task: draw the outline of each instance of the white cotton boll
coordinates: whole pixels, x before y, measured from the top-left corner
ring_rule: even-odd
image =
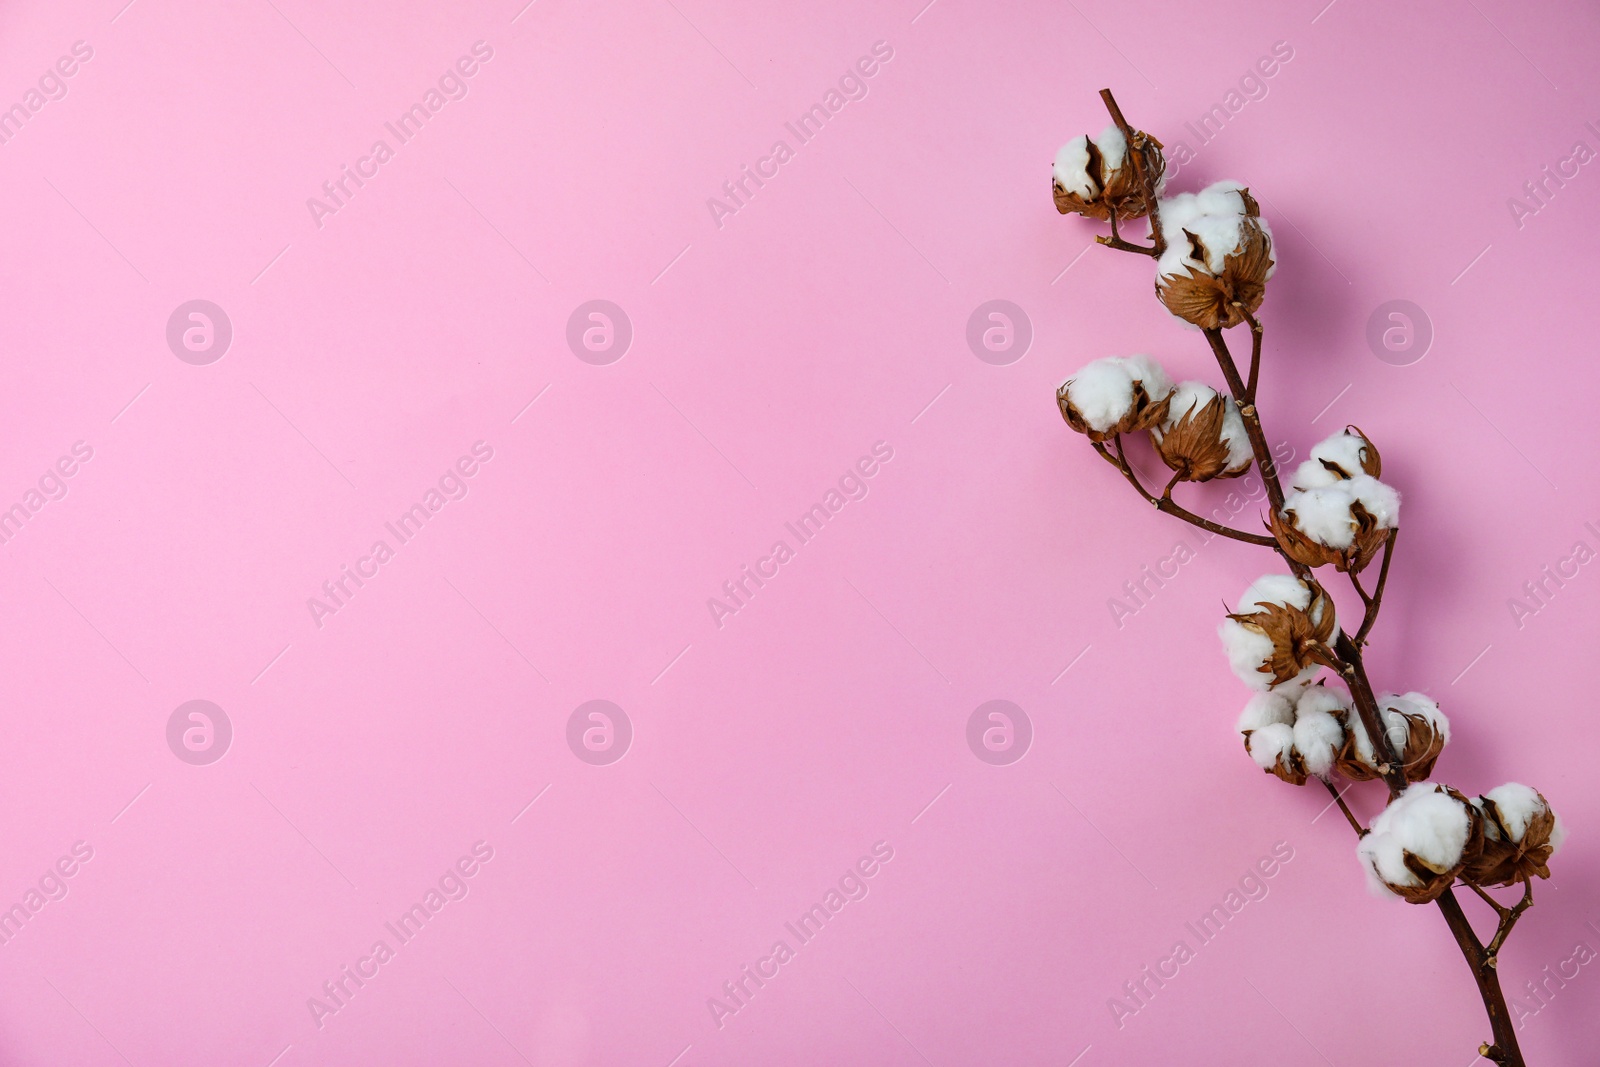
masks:
[[[1102,156],[1104,172],[1112,171],[1121,167],[1127,158],[1127,140],[1116,124],[1112,124],[1106,127],[1095,139],[1095,144]]]
[[[1263,280],[1269,279],[1275,274],[1279,258],[1277,245],[1273,237],[1271,229],[1266,219],[1257,217],[1253,220],[1266,237],[1271,247],[1271,259],[1263,275]]]
[[[1290,481],[1292,489],[1304,491],[1336,485],[1341,479],[1338,475],[1325,467],[1313,457],[1301,463],[1296,469]]]
[[[1448,744],[1450,740],[1449,722],[1436,701],[1420,692],[1412,691],[1400,695],[1386,693],[1379,697],[1379,706],[1384,711],[1385,729],[1405,731],[1405,725],[1399,722],[1396,716],[1419,718],[1429,723],[1435,734]]]
[[[1201,214],[1246,214],[1247,206],[1241,193],[1246,187],[1243,183],[1232,180],[1222,180],[1212,184],[1195,195],[1195,200]]]
[[[1292,755],[1296,733],[1291,726],[1281,723],[1272,723],[1253,732],[1248,739],[1247,745],[1249,753],[1258,766],[1269,770],[1279,762],[1280,758],[1286,760]]]
[[[1309,687],[1299,699],[1296,706],[1296,716],[1324,713],[1341,719],[1351,709],[1350,697],[1340,691],[1324,685]]]
[[[1517,783],[1506,783],[1487,792],[1483,797],[1493,802],[1501,819],[1514,842],[1520,842],[1526,832],[1531,819],[1544,811],[1547,806],[1533,788]],[[1557,814],[1549,839],[1553,854],[1560,848],[1565,836],[1565,828]],[[1486,823],[1486,828],[1493,824]]]
[[[1091,199],[1100,192],[1087,172],[1090,159],[1088,137],[1080,136],[1067,143],[1058,151],[1053,168],[1054,180],[1066,190],[1086,200]]]
[[[1146,393],[1156,402],[1164,398],[1174,389],[1171,380],[1161,365],[1147,354],[1134,354],[1126,357],[1109,357],[1114,361],[1126,369],[1132,379],[1141,382]]]
[[[1228,463],[1230,469],[1236,469],[1252,458],[1254,454],[1247,429],[1234,401],[1230,397],[1225,399],[1226,409],[1221,437],[1228,447]]]
[[[1127,416],[1133,404],[1132,379],[1126,366],[1116,357],[1094,361],[1082,368],[1071,377],[1066,387],[1068,400],[1096,432],[1106,432]]]
[[[1290,493],[1285,499],[1284,510],[1293,513],[1295,527],[1313,541],[1331,548],[1342,550],[1350,548],[1354,541],[1355,529],[1350,507],[1355,497],[1347,488],[1348,482],[1336,482],[1330,485]]]
[[[1405,864],[1405,853],[1409,852],[1434,871],[1448,871],[1459,863],[1470,833],[1471,821],[1465,806],[1433,783],[1425,782],[1411,785],[1388,805],[1372,822],[1369,833],[1359,841],[1357,851],[1369,871],[1369,882],[1381,896],[1391,892],[1382,882],[1408,886],[1420,884],[1416,876]]]
[[[1321,464],[1324,459],[1350,475],[1362,474],[1362,451],[1367,444],[1359,434],[1350,434],[1349,430],[1341,430],[1316,444],[1310,451],[1310,457],[1294,474],[1294,486],[1308,489],[1313,485],[1327,485],[1340,477]],[[1303,472],[1319,479],[1302,486],[1299,477]]]
[[[1405,864],[1403,848],[1395,838],[1387,834],[1380,836],[1370,832],[1357,842],[1357,853],[1366,871],[1369,890],[1375,895],[1383,897],[1395,895],[1385,883],[1400,885],[1416,885],[1419,881]]]
[[[1219,628],[1219,632],[1230,667],[1236,675],[1251,688],[1266,693],[1271,687],[1271,676],[1258,669],[1271,657],[1273,647],[1271,639],[1262,634],[1248,630],[1232,619],[1224,619]]]
[[[1217,391],[1204,383],[1196,381],[1185,381],[1177,384],[1172,390],[1167,419],[1162,426],[1168,430],[1191,411],[1203,408],[1218,395]]]
[[[1193,193],[1181,193],[1159,202],[1158,207],[1163,233],[1177,236],[1193,219],[1207,213],[1200,205],[1198,195]]]
[[[1203,265],[1189,256],[1190,247],[1187,238],[1175,229],[1167,229],[1163,221],[1164,232],[1176,234],[1178,239],[1174,240],[1169,237],[1165,248],[1158,260],[1158,276],[1187,276],[1192,273],[1204,273]]]
[[[1233,214],[1219,215],[1208,214],[1195,217],[1184,229],[1195,237],[1205,249],[1206,258],[1203,265],[1211,274],[1220,274],[1224,268],[1226,256],[1237,251],[1243,240],[1243,216]]]
[[[1159,202],[1158,207],[1164,232],[1176,235],[1196,219],[1205,215],[1244,215],[1247,207],[1239,191],[1246,187],[1236,181],[1220,181],[1197,193],[1180,193]]]
[[[1282,574],[1267,574],[1259,578],[1248,587],[1236,606],[1236,614],[1255,613],[1263,604],[1278,604],[1304,610],[1310,602],[1310,592],[1306,585],[1292,575]]]
[[[1293,699],[1279,690],[1257,694],[1251,697],[1241,712],[1236,727],[1241,732],[1260,730],[1270,725],[1292,725],[1295,719],[1295,705]]]
[[[1308,772],[1324,777],[1330,773],[1344,738],[1343,728],[1338,720],[1326,711],[1315,710],[1311,711],[1298,711],[1293,728],[1294,747],[1300,754]]]
[[[1358,473],[1352,478],[1342,483],[1353,500],[1359,502],[1374,519],[1380,528],[1397,528],[1400,505],[1400,494],[1392,487],[1365,473]]]

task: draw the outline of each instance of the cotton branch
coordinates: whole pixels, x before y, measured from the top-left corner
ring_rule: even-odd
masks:
[[[1271,233],[1247,187],[1227,182],[1165,201],[1159,197],[1165,163],[1155,138],[1130,126],[1109,90],[1100,91],[1115,128],[1070,142],[1057,156],[1055,193],[1058,210],[1108,220],[1111,232],[1097,243],[1158,260],[1156,293],[1169,312],[1201,329],[1226,383],[1230,404],[1204,383],[1174,383],[1147,355],[1099,359],[1057,390],[1062,415],[1155,508],[1214,534],[1275,551],[1293,575],[1269,574],[1253,584],[1222,626],[1232,666],[1257,692],[1239,718],[1247,749],[1264,770],[1298,786],[1314,776],[1321,780],[1359,838],[1358,854],[1388,891],[1414,903],[1437,903],[1473,972],[1495,1038],[1479,1054],[1504,1067],[1526,1067],[1497,975],[1497,956],[1522,914],[1532,905],[1532,876],[1550,877],[1546,863],[1559,844],[1559,824],[1543,796],[1526,786],[1507,784],[1471,801],[1454,789],[1427,781],[1447,737],[1447,724],[1434,701],[1416,692],[1377,700],[1362,654],[1381,609],[1398,533],[1398,493],[1377,480],[1382,468],[1375,445],[1353,426],[1314,447],[1286,494],[1256,408],[1265,332],[1257,313],[1274,267]],[[1208,521],[1177,504],[1171,496],[1179,481],[1239,476],[1253,465],[1259,472],[1270,508],[1270,538]],[[1174,474],[1158,495],[1145,486],[1124,453],[1123,434],[1148,431]],[[1390,801],[1369,827],[1361,824],[1330,777],[1335,769],[1357,780],[1382,778]],[[1353,635],[1337,627],[1332,601],[1315,576],[1330,565],[1346,573],[1364,609]],[[1464,915],[1451,887],[1466,884],[1495,911],[1499,923],[1486,945]],[[1468,823],[1472,848],[1417,863],[1438,850],[1440,824]],[[1225,330],[1248,324],[1251,356],[1243,374],[1229,347]],[[1123,239],[1120,223],[1142,216],[1150,219],[1152,246]],[[1523,882],[1523,896],[1515,906],[1502,905],[1482,887]],[[1309,683],[1321,667],[1338,673],[1350,695]],[[1382,551],[1382,561],[1370,594],[1359,575]],[[1162,219],[1188,242],[1168,255]],[[1386,723],[1405,728],[1404,739],[1392,739]]]

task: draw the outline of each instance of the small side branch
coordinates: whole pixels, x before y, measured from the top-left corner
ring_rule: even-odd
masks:
[[[1378,580],[1374,592],[1370,598],[1363,591],[1354,573],[1350,575],[1353,584],[1362,596],[1365,606],[1363,622],[1353,640],[1357,647],[1363,647],[1371,630],[1377,621],[1395,544],[1398,534],[1398,528],[1390,530],[1385,542]]]
[[[1264,535],[1254,535],[1213,522],[1194,514],[1172,500],[1169,494],[1176,480],[1168,485],[1165,493],[1159,497],[1150,492],[1142,483],[1126,458],[1120,436],[1113,438],[1114,450],[1099,441],[1092,446],[1110,463],[1117,467],[1142,498],[1164,513],[1173,516],[1216,535],[1263,547],[1276,547],[1275,540]]]
[[[1366,828],[1362,826],[1344,800],[1342,795],[1336,786],[1330,781],[1326,779],[1320,779],[1329,792],[1333,796],[1334,800],[1349,822],[1358,837],[1364,837],[1368,832]]]
[[[1121,251],[1131,252],[1153,257],[1158,254],[1155,248],[1144,246],[1129,242],[1121,238],[1119,232],[1117,213],[1114,206],[1110,206],[1109,218],[1111,232],[1110,238],[1102,235],[1095,237],[1096,243]]]
[[[1263,339],[1263,327],[1254,315],[1244,308],[1242,304],[1235,303],[1252,330],[1252,349],[1247,382],[1245,388],[1245,400],[1253,405],[1256,399]]]

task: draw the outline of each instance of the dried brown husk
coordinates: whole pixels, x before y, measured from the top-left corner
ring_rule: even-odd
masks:
[[[1477,809],[1457,790],[1451,787],[1442,787],[1444,791],[1457,800],[1465,808],[1469,821],[1469,835],[1460,860],[1448,870],[1437,870],[1409,851],[1404,854],[1405,867],[1418,879],[1418,884],[1409,886],[1392,883],[1385,880],[1384,884],[1392,891],[1414,905],[1434,902],[1451,887],[1473,857],[1481,853],[1484,840],[1484,819]]]
[[[1134,131],[1133,142],[1129,146],[1121,167],[1107,168],[1102,154],[1092,138],[1086,138],[1089,157],[1088,175],[1098,192],[1087,199],[1052,181],[1055,205],[1061,214],[1072,213],[1102,220],[1108,219],[1114,208],[1119,220],[1136,219],[1148,215],[1152,204],[1146,188],[1158,188],[1165,166],[1161,143],[1142,131]],[[1132,156],[1138,150],[1146,181],[1141,181]]]
[[[1397,709],[1380,710],[1380,724],[1385,730],[1408,784],[1427,780],[1445,746],[1445,737],[1429,718],[1419,715],[1408,715]],[[1382,774],[1374,764],[1362,757],[1356,742],[1356,732],[1365,730],[1357,711],[1352,709],[1347,712],[1345,739],[1335,762],[1336,770],[1354,780],[1363,781],[1381,778]],[[1395,745],[1395,733],[1388,732],[1391,710],[1405,721],[1406,736],[1403,744]]]
[[[1466,867],[1462,874],[1464,879],[1480,886],[1507,885],[1536,876],[1547,879],[1551,876],[1548,863],[1554,851],[1551,840],[1555,827],[1555,814],[1543,796],[1539,794],[1544,809],[1529,820],[1521,841],[1514,841],[1495,803],[1487,797],[1479,797],[1484,823],[1484,837],[1481,851]]]
[[[1197,482],[1241,476],[1251,467],[1252,459],[1247,459],[1240,465],[1229,467],[1229,446],[1223,435],[1227,410],[1227,399],[1218,393],[1206,404],[1193,406],[1169,428],[1159,430],[1152,436],[1156,450],[1168,467],[1180,475],[1181,480]]]
[[[1335,610],[1331,597],[1317,583],[1308,583],[1312,596],[1304,610],[1276,603],[1257,604],[1254,612],[1228,614],[1229,618],[1247,629],[1265,635],[1272,643],[1272,653],[1259,669],[1261,673],[1271,675],[1274,686],[1290,681],[1315,663],[1327,663],[1327,642],[1331,639],[1335,625]]]
[[[1073,430],[1085,434],[1093,443],[1107,441],[1123,433],[1138,432],[1158,427],[1165,421],[1170,403],[1170,393],[1159,400],[1152,400],[1141,379],[1133,382],[1133,401],[1126,416],[1106,431],[1095,430],[1071,402],[1069,395],[1070,379],[1057,390],[1058,407],[1064,419]]]
[[[1332,565],[1341,572],[1358,573],[1366,567],[1382,548],[1391,532],[1390,528],[1381,526],[1360,502],[1356,501],[1350,507],[1354,530],[1352,543],[1349,549],[1337,549],[1314,540],[1298,529],[1294,509],[1289,506],[1269,516],[1268,527],[1282,549],[1294,561],[1310,567]],[[1337,465],[1325,464],[1332,469]]]
[[[1246,315],[1254,313],[1263,301],[1267,274],[1273,264],[1271,237],[1252,215],[1246,215],[1242,226],[1240,247],[1225,256],[1223,269],[1217,276],[1188,265],[1184,274],[1158,274],[1155,285],[1158,297],[1171,313],[1203,329],[1230,328],[1246,321]],[[1191,242],[1191,258],[1202,263],[1207,262],[1206,249],[1199,239],[1185,229],[1183,237]]]

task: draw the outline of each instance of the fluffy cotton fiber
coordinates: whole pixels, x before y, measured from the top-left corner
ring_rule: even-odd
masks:
[[[1068,142],[1058,152],[1054,163],[1053,172],[1054,181],[1067,191],[1087,200],[1093,199],[1099,191],[1095,183],[1088,173],[1088,166],[1090,162],[1089,140],[1088,136],[1080,136]]]
[[[1236,728],[1242,733],[1259,730],[1271,725],[1292,726],[1295,720],[1295,701],[1281,689],[1257,694],[1251,697],[1240,714]]]
[[[1337,484],[1343,477],[1325,464],[1332,463],[1344,471],[1347,477],[1363,473],[1361,454],[1366,442],[1361,436],[1345,430],[1333,435],[1311,448],[1308,459],[1299,465],[1291,481],[1292,488],[1306,490]]]
[[[1152,400],[1159,401],[1172,391],[1172,382],[1160,365],[1147,355],[1139,354],[1127,357],[1109,357],[1091,362],[1073,375],[1065,384],[1068,400],[1094,431],[1106,433],[1130,414],[1134,402],[1133,385],[1138,381]]]
[[[1470,816],[1465,806],[1431,781],[1411,785],[1388,805],[1372,822],[1369,833],[1358,842],[1357,853],[1368,874],[1369,887],[1379,896],[1394,895],[1385,883],[1412,887],[1422,883],[1406,865],[1405,857],[1408,852],[1437,873],[1447,872],[1459,864],[1471,830]]]
[[[1308,772],[1326,777],[1331,771],[1345,737],[1343,719],[1349,706],[1348,699],[1338,692],[1323,686],[1314,686],[1307,689],[1295,705],[1294,742]]]
[[[1088,136],[1080,136],[1067,143],[1058,151],[1053,169],[1054,180],[1066,190],[1086,200],[1091,200],[1102,191],[1088,171],[1090,160]],[[1127,157],[1127,141],[1116,125],[1110,125],[1093,140],[1102,157],[1103,175],[1121,168]]]
[[[1374,520],[1379,528],[1397,528],[1400,499],[1397,490],[1362,472],[1354,477],[1291,492],[1285,499],[1284,511],[1294,513],[1294,526],[1313,541],[1334,549],[1348,550],[1354,542],[1357,527],[1352,508],[1358,502]]]

